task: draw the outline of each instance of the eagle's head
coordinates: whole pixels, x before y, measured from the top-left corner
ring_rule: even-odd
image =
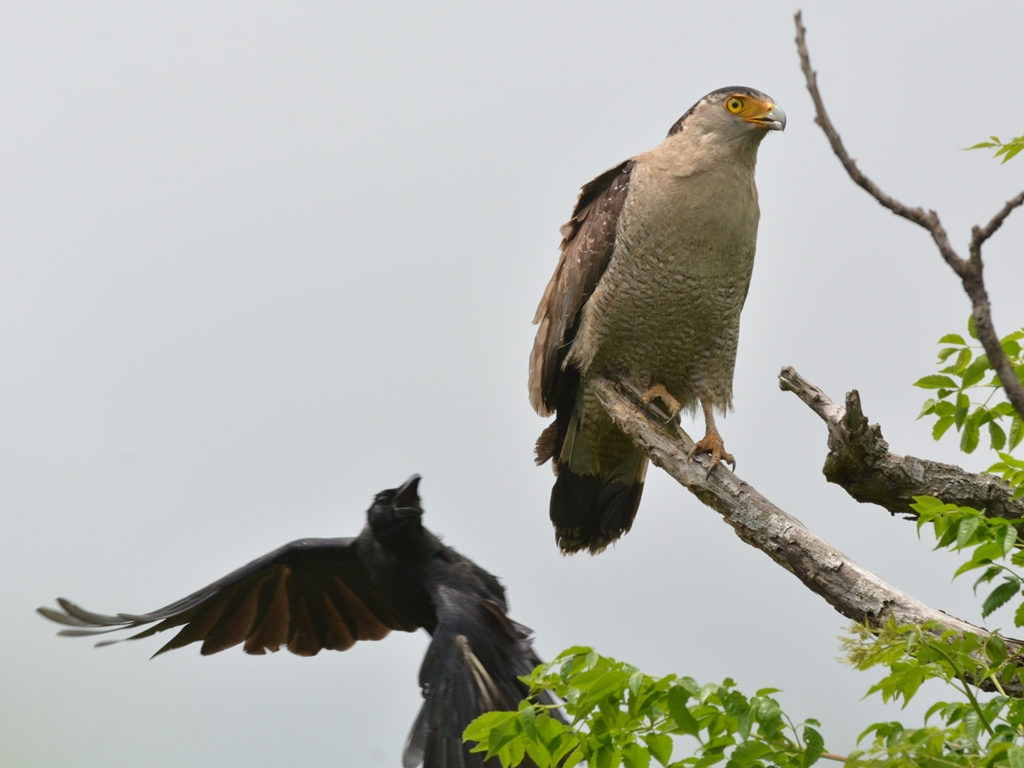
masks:
[[[694,132],[699,135],[718,138],[728,141],[750,142],[757,145],[769,131],[781,131],[785,129],[786,115],[769,96],[757,90],[740,86],[731,86],[716,90],[704,96],[685,113],[670,129],[669,136],[684,132]]]

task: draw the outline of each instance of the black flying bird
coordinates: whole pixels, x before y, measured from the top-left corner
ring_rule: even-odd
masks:
[[[484,766],[481,753],[471,754],[460,738],[468,722],[490,710],[516,710],[529,689],[516,678],[530,673],[540,661],[531,648],[529,629],[508,618],[504,590],[495,577],[444,544],[421,524],[423,512],[417,490],[420,476],[413,476],[400,488],[378,492],[367,514],[368,522],[357,538],[299,539],[257,559],[204,588],[161,609],[145,614],[100,615],[85,610],[63,598],[57,599],[62,611],[43,607],[37,610],[46,618],[74,628],[60,631],[61,635],[82,636],[152,625],[126,639],[143,638],[171,628],[182,628],[154,655],[200,641],[202,655],[214,654],[243,642],[245,653],[262,654],[286,646],[292,653],[310,657],[323,649],[344,651],[360,640],[380,640],[392,630],[412,632],[422,627],[433,636],[418,677],[425,701],[410,732],[403,756],[404,767]]]

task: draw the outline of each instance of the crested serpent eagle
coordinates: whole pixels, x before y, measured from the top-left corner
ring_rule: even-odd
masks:
[[[599,552],[630,529],[640,502],[648,458],[613,424],[588,384],[597,377],[617,378],[635,385],[647,403],[659,399],[673,419],[684,409],[703,409],[706,433],[691,452],[710,453],[712,469],[721,459],[732,462],[715,424],[714,412],[730,409],[740,316],[752,273],[759,215],[754,173],[758,147],[769,131],[785,129],[785,114],[764,92],[736,86],[716,90],[700,99],[672,127],[663,143],[610,169],[583,187],[570,221],[562,227],[561,256],[534,317],[539,326],[530,359],[529,390],[531,404],[540,415],[556,417],[536,442],[537,464],[551,459],[557,478],[551,494],[550,514],[562,552]]]

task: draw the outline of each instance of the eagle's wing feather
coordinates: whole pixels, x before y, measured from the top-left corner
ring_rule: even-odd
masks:
[[[142,638],[173,627],[183,627],[157,654],[201,640],[204,656],[244,642],[245,652],[258,655],[284,646],[297,655],[314,655],[322,649],[346,650],[357,641],[382,639],[390,630],[413,631],[419,627],[402,616],[374,590],[355,538],[300,539],[277,549],[184,598],[158,610],[142,615],[122,614],[111,616],[90,612],[63,598],[57,599],[62,611],[46,608],[37,609],[44,617],[75,628],[60,632],[67,635],[97,634],[152,625],[126,639]]]
[[[551,415],[556,409],[559,393],[563,359],[572,341],[581,311],[607,267],[612,256],[618,219],[627,197],[633,161],[628,160],[603,173],[582,188],[571,219],[561,229],[562,239],[560,260],[539,304],[534,321],[539,326],[530,360],[529,382],[530,402],[541,416]]]

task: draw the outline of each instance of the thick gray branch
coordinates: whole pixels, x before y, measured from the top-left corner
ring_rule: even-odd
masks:
[[[687,462],[686,455],[693,442],[676,424],[660,424],[651,418],[649,409],[641,404],[639,393],[605,379],[591,380],[591,387],[613,420],[655,464],[663,469],[707,506],[719,512],[742,540],[765,553],[776,563],[792,573],[808,588],[822,597],[843,616],[879,628],[891,617],[900,623],[920,624],[933,621],[958,632],[970,632],[987,635],[987,631],[939,611],[886,583],[813,533],[799,521],[772,503],[721,464],[708,476],[704,459]],[[1022,646],[1018,641],[1005,640],[1013,653]]]
[[[816,73],[812,68],[805,39],[806,31],[802,23],[801,12],[796,12],[795,19],[797,33],[796,42],[802,70],[816,111],[816,121],[826,135],[832,149],[852,180],[866,191],[885,208],[925,229],[930,233],[944,260],[961,279],[963,288],[970,300],[978,338],[1002,384],[1008,399],[1020,417],[1024,420],[1024,386],[1018,378],[1000,343],[992,322],[990,304],[984,282],[981,247],[1000,227],[1011,212],[1024,203],[1024,191],[1005,204],[984,228],[974,226],[969,247],[970,259],[962,259],[950,245],[947,235],[935,211],[909,207],[882,191],[874,182],[862,173],[849,155],[827,113],[817,84]]]
[[[990,516],[1016,520],[1024,518],[1024,499],[1013,499],[1013,489],[999,478],[989,474],[973,474],[955,466],[891,453],[878,425],[870,425],[862,410],[858,391],[847,393],[846,408],[836,404],[818,388],[804,379],[791,367],[784,367],[779,376],[780,389],[792,392],[820,416],[827,426],[829,452],[822,470],[827,480],[840,486],[859,502],[876,504],[893,513],[917,517],[910,507],[914,496],[935,496],[946,502],[983,510]]]

